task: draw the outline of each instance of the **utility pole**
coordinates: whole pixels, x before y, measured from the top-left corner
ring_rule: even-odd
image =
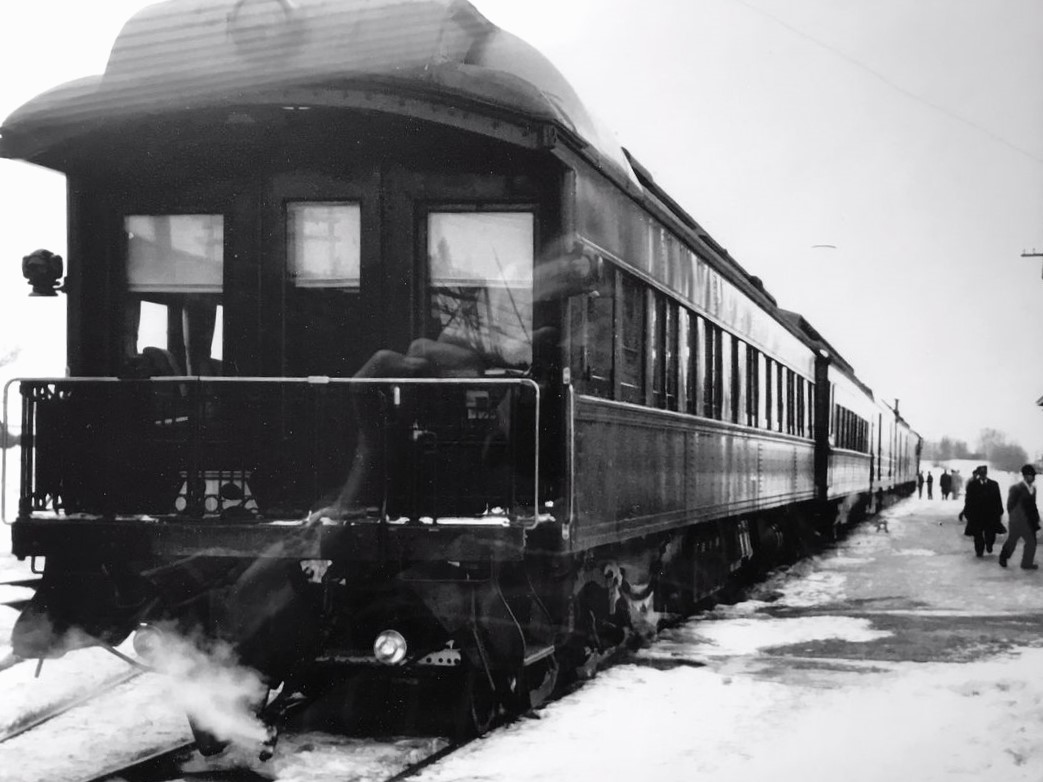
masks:
[[[1033,250],[1029,252],[1022,252],[1021,257],[1026,258],[1043,258],[1043,252],[1036,251],[1034,247]]]

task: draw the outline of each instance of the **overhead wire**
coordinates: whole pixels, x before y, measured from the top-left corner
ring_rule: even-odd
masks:
[[[1001,135],[977,122],[923,96],[916,93],[896,82],[886,75],[835,46],[816,37],[802,30],[776,15],[745,0],[730,0],[733,2],[771,20],[795,35],[807,40],[837,56],[857,68],[869,74],[889,87],[908,98],[988,136],[994,141],[1035,162],[1043,164],[1043,157],[1013,142]]]

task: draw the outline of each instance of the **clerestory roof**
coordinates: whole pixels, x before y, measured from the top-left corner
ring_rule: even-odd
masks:
[[[466,0],[165,0],[140,11],[127,22],[115,41],[104,73],[70,82],[37,96],[11,114],[0,129],[0,156],[46,163],[50,148],[111,122],[175,110],[249,104],[250,97],[296,86],[332,85],[363,81],[396,90],[435,94],[451,103],[455,99],[555,124],[594,148],[600,160],[637,186],[637,179],[620,146],[592,117],[559,70],[531,45],[491,23]]]

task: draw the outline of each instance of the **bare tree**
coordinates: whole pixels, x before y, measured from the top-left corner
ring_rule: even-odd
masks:
[[[978,450],[984,453],[987,460],[998,469],[1010,471],[1016,471],[1029,461],[1027,453],[1024,448],[1017,444],[1009,441],[1004,433],[994,429],[984,429],[979,436],[979,443]]]

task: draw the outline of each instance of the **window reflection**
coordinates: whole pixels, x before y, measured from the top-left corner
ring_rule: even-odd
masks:
[[[429,328],[440,341],[456,344],[475,351],[490,365],[511,368],[525,368],[532,362],[534,218],[530,213],[501,212],[459,213],[430,213],[428,220],[429,310],[431,321]]]
[[[222,374],[224,224],[222,215],[132,215],[124,218],[127,251],[126,262],[127,295],[124,311],[123,351],[126,373],[141,376]]]
[[[294,202],[287,204],[287,235],[289,271],[297,287],[359,289],[360,281],[361,212],[359,204],[328,202]]]
[[[220,293],[222,289],[223,267],[223,217],[219,215],[176,215],[150,216],[129,216],[125,218],[128,246],[127,274],[130,291],[155,293],[166,292],[180,293],[197,292]]]

